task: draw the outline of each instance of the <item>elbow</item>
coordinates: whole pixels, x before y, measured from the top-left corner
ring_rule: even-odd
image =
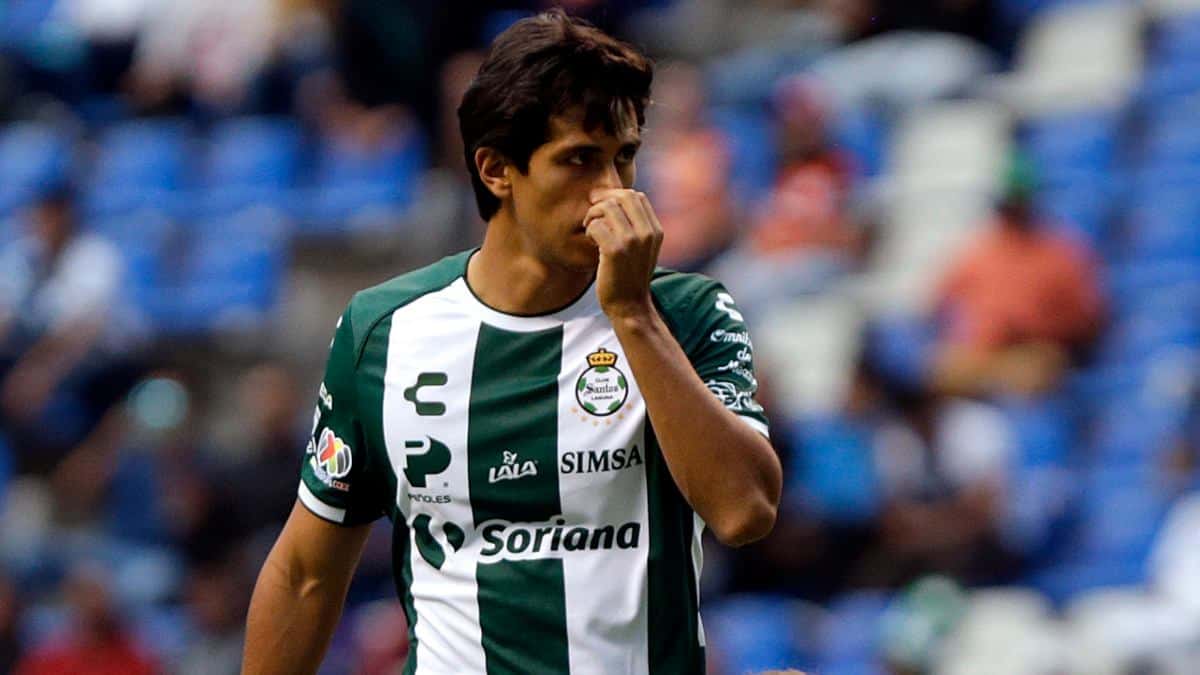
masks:
[[[722,545],[734,548],[741,547],[765,538],[774,527],[777,515],[777,505],[762,497],[751,500],[736,512],[709,525],[715,536]]]

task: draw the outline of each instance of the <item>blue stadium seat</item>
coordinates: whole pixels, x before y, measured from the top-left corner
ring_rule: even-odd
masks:
[[[1154,27],[1150,42],[1149,53],[1152,62],[1161,64],[1168,63],[1197,65],[1200,61],[1200,11],[1167,17],[1159,21]]]
[[[1200,169],[1200,124],[1195,117],[1189,118],[1169,118],[1157,120],[1147,131],[1140,146],[1140,164],[1151,168],[1158,167],[1165,169]]]
[[[1029,575],[1025,581],[1043,594],[1057,606],[1062,607],[1072,599],[1090,591],[1105,588],[1133,585],[1142,583],[1146,577],[1144,565],[1122,561],[1098,561],[1094,562],[1070,562],[1051,565]]]
[[[1114,213],[1113,200],[1109,198],[1112,189],[1102,184],[1080,183],[1080,184],[1046,188],[1039,191],[1035,199],[1036,208],[1040,217],[1050,223],[1052,227],[1080,237],[1094,248],[1100,248],[1109,236]]]
[[[11,0],[0,6],[0,46],[17,49],[31,46],[30,42],[51,19],[55,6],[59,3],[55,0]]]
[[[1102,179],[1105,173],[1113,166],[1116,154],[1119,118],[1113,111],[1101,110],[1045,117],[1028,121],[1022,131],[1022,146],[1036,166],[1040,182],[1049,186],[1075,182],[1081,179]]]
[[[836,598],[830,604],[820,630],[820,672],[842,672],[854,668],[868,668],[878,660],[882,637],[881,622],[891,596],[882,591],[855,591]]]
[[[217,125],[211,132],[204,195],[203,215],[208,216],[224,214],[250,206],[263,205],[286,210],[291,208],[303,150],[301,131],[295,121],[285,118],[256,117],[227,120]]]
[[[721,657],[728,672],[741,673],[793,667],[807,660],[808,656],[798,643],[809,631],[796,603],[785,596],[737,596],[710,603],[703,611],[703,620],[708,643]]]
[[[196,223],[176,302],[167,318],[167,331],[184,334],[201,334],[228,329],[258,328],[278,304],[287,263],[289,234],[285,219],[278,212],[263,208],[256,208],[228,216]]]
[[[117,216],[148,207],[163,209],[173,212],[180,206],[182,192],[189,186],[192,170],[190,163],[191,143],[189,127],[184,121],[171,119],[153,120],[127,121],[114,127],[101,136],[96,147],[97,155],[85,189],[85,211],[94,217]]]
[[[116,244],[122,253],[125,265],[125,291],[142,323],[151,330],[157,330],[163,322],[162,315],[174,300],[173,271],[176,267],[171,257],[172,244],[179,233],[178,227],[169,215],[160,210],[142,209],[131,213],[87,222],[86,227],[104,236]]]
[[[40,189],[64,181],[70,169],[72,149],[69,140],[61,133],[52,127],[35,123],[17,123],[5,127],[0,133],[0,217],[9,217],[32,202]]]
[[[1172,449],[1182,430],[1183,418],[1178,412],[1169,408],[1152,407],[1140,400],[1142,387],[1138,386],[1132,393],[1115,397],[1099,412],[1094,422],[1093,441],[1089,453],[1093,461],[1109,467],[1131,463],[1144,463],[1160,461],[1163,455]]]
[[[1164,104],[1200,93],[1200,59],[1190,62],[1171,62],[1151,64],[1146,70],[1139,86],[1138,96],[1144,105],[1153,106]]]
[[[1188,316],[1184,312],[1169,314],[1162,310],[1147,311],[1143,309],[1119,318],[1102,338],[1096,356],[1098,361],[1105,364],[1140,363],[1159,351],[1172,348],[1195,348],[1200,346],[1200,326],[1194,316]]]
[[[868,521],[878,513],[881,500],[880,488],[874,465],[872,430],[840,415],[821,418],[809,418],[797,422],[793,430],[798,456],[790,463],[787,480],[789,499],[800,502],[798,506],[830,521],[852,523]]]
[[[771,120],[764,110],[757,106],[723,106],[712,108],[709,113],[713,123],[727,135],[731,142],[733,159],[732,164],[732,181],[735,191],[741,199],[748,201],[759,199],[769,191],[775,178],[775,165],[776,159],[773,149]]]
[[[882,119],[871,111],[864,108],[849,108],[838,111],[833,117],[831,133],[833,147],[849,154],[853,158],[859,177],[873,177],[878,175],[884,166],[887,137],[887,130]]]
[[[304,203],[301,219],[305,234],[324,235],[345,234],[393,223],[402,218],[417,196],[418,182],[427,163],[427,141],[416,128],[394,130],[391,136],[370,149],[358,148],[330,139],[320,144],[315,160],[316,168],[312,189]]]

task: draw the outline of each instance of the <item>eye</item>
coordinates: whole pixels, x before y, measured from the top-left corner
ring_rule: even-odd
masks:
[[[630,163],[635,159],[638,149],[634,147],[629,147],[621,149],[617,156],[617,161],[624,163]]]
[[[573,153],[565,158],[565,163],[572,166],[583,167],[586,163],[586,159],[582,153]]]

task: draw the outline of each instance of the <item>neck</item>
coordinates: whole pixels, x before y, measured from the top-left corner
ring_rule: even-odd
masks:
[[[569,305],[585,291],[595,278],[595,270],[569,268],[539,256],[533,243],[521,234],[510,216],[502,210],[489,221],[482,248],[469,260],[466,280],[471,289],[480,300],[497,311],[518,315],[534,315],[554,312]]]

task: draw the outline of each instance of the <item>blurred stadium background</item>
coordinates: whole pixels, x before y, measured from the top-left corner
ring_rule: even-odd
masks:
[[[667,232],[663,264],[714,273],[731,287],[754,330],[763,391],[787,477],[780,522],[770,539],[737,551],[708,548],[702,594],[712,673],[744,673],[788,665],[827,675],[1200,673],[1200,100],[1200,3],[1195,0],[616,0],[560,3],[648,49],[660,65],[638,183],[651,194]],[[476,243],[480,234],[453,122],[456,103],[490,37],[542,3],[334,0],[9,0],[0,5],[0,634],[0,672],[236,673],[246,606],[255,574],[293,500],[308,422],[333,324],[352,291]],[[323,673],[394,673],[408,646],[389,571],[389,528],[377,525]]]

